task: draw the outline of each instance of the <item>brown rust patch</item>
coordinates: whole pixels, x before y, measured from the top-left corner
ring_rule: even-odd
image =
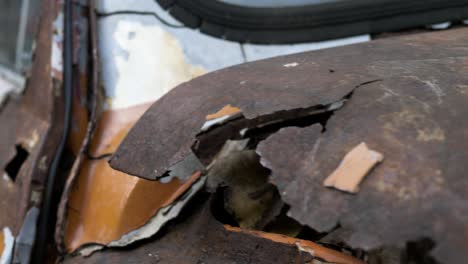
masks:
[[[446,57],[435,60],[405,60],[388,64],[388,76],[381,82],[365,85],[356,89],[348,102],[329,119],[324,133],[320,134],[316,127],[302,128],[284,128],[261,143],[257,150],[264,165],[272,170],[271,181],[277,185],[284,199],[291,207],[288,215],[318,231],[330,231],[338,224],[350,232],[340,238],[350,246],[365,249],[374,249],[384,245],[402,245],[407,241],[414,241],[422,237],[431,238],[437,246],[432,253],[439,261],[446,263],[457,263],[468,256],[467,235],[456,230],[466,230],[468,226],[468,194],[468,180],[463,174],[467,170],[468,146],[466,139],[468,128],[466,100],[454,86],[456,82],[468,82],[467,73],[460,70],[463,59],[453,59],[450,52],[445,52]],[[343,194],[331,189],[323,188],[321,183],[340,163],[343,156],[352,148],[364,140],[372,148],[385,154],[385,161],[364,180],[359,195],[353,196]],[[424,82],[413,83],[412,78],[400,77],[411,74],[421,80],[430,79],[437,82],[444,96],[442,101],[427,93]],[[438,131],[428,140],[418,140],[418,131]],[[391,100],[373,100],[382,97],[391,90]],[[371,72],[374,68],[371,62],[368,67]]]
[[[436,244],[434,255],[443,262],[454,263],[467,258],[466,235],[458,231],[467,229],[468,180],[464,175],[468,158],[466,137],[468,133],[466,98],[456,87],[461,83],[468,83],[466,72],[468,29],[459,29],[380,41],[277,58],[245,64],[215,72],[180,85],[159,100],[145,113],[126,138],[111,161],[112,167],[132,174],[151,179],[164,174],[172,166],[190,154],[195,138],[207,115],[217,111],[227,104],[237,105],[248,121],[287,110],[324,106],[339,102],[344,98],[348,99],[345,105],[329,119],[324,134],[320,125],[303,128],[286,128],[269,137],[259,145],[258,152],[262,157],[261,163],[272,170],[271,181],[278,187],[283,199],[291,206],[289,216],[318,231],[331,231],[338,223],[349,231],[341,239],[353,247],[371,249],[390,244],[398,245],[423,237],[433,239]],[[355,197],[322,186],[323,181],[338,165],[347,151],[363,141],[386,155],[386,161],[363,182],[360,194]],[[445,137],[436,136],[436,140],[417,140],[419,131],[433,131],[438,126]],[[293,60],[302,66],[284,69],[283,65]],[[371,83],[374,79],[383,81]]]
[[[400,38],[380,40],[368,43],[286,56],[244,64],[211,73],[180,85],[158,100],[143,116],[128,135],[111,161],[111,166],[128,173],[149,179],[154,179],[164,174],[170,167],[184,159],[191,151],[195,137],[206,120],[206,116],[217,111],[228,104],[237,106],[246,118],[250,119],[284,110],[297,109],[330,104],[340,100],[351,92],[354,88],[370,81],[387,78],[392,72],[371,70],[371,64],[378,61],[385,66],[385,62],[398,61],[436,60],[442,58],[464,56],[465,50],[460,48],[468,39],[465,29],[461,29]],[[284,69],[283,65],[292,61],[297,62],[301,66]],[[426,84],[413,81],[417,87],[423,85],[428,89]],[[437,40],[428,45],[431,36]],[[334,73],[328,70],[334,68]],[[426,45],[420,48],[419,44]]]

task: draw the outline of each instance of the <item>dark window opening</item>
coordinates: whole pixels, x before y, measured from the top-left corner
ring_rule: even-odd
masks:
[[[27,159],[29,155],[28,151],[25,149],[19,144],[17,144],[16,147],[16,154],[13,159],[9,162],[5,168],[5,171],[11,179],[13,181],[15,181],[18,174],[22,166]]]

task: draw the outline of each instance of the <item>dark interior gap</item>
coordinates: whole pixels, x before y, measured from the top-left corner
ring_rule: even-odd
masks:
[[[6,165],[5,170],[5,171],[12,181],[14,182],[22,166],[27,159],[29,155],[29,152],[19,144],[15,144],[16,153],[12,160]]]

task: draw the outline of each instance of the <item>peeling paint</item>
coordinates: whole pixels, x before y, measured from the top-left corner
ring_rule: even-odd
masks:
[[[149,106],[151,104],[143,104],[123,109],[104,111],[96,124],[96,128],[89,146],[88,156],[84,161],[69,196],[66,228],[64,234],[64,244],[67,251],[87,256],[105,247],[122,246],[155,233],[167,221],[177,216],[179,211],[195,191],[191,185],[199,179],[185,179],[195,172],[204,168],[194,155],[185,161],[173,167],[170,175],[165,177],[167,183],[160,181],[146,181],[111,169],[107,163],[109,153],[113,153],[127,132]],[[157,219],[151,222],[152,217]],[[111,177],[113,182],[108,182]]]
[[[180,199],[169,205],[165,207],[158,210],[157,214],[152,217],[145,225],[122,236],[119,240],[111,242],[108,246],[113,247],[121,247],[126,246],[138,240],[148,238],[155,234],[169,221],[177,217],[181,211],[187,203],[204,185],[206,178],[202,176],[197,182],[192,185],[185,195],[183,195]]]
[[[205,73],[204,69],[200,67],[191,65],[187,62],[182,49],[175,38],[159,26],[144,25],[140,23],[123,20],[119,20],[112,38],[119,46],[120,52],[116,49],[112,52],[115,59],[118,76],[114,87],[108,83],[106,87],[106,93],[109,98],[107,108],[115,109],[128,107],[134,105],[157,100],[163,95],[177,85]]]
[[[203,132],[207,131],[211,128],[217,125],[221,125],[231,120],[241,116],[241,114],[240,113],[236,113],[238,114],[228,115],[222,116],[217,118],[206,121],[201,128],[200,131]]]
[[[362,142],[347,153],[338,167],[331,175],[327,177],[323,183],[327,187],[333,187],[337,189],[351,193],[357,193],[359,190],[359,185],[364,178],[375,165],[383,161],[383,155],[367,147],[366,143]]]
[[[239,108],[231,106],[232,105],[228,104],[221,109],[215,113],[207,115],[205,119],[210,120],[214,119],[228,115],[231,115],[239,113],[241,111]]]
[[[81,248],[77,253],[83,256],[87,257],[91,255],[95,252],[103,249],[105,247],[102,245],[96,245],[94,244],[90,245],[86,245]]]
[[[9,264],[12,258],[14,243],[15,238],[12,234],[11,230],[7,227],[3,227],[3,235],[4,245],[3,250],[1,254],[0,260],[0,264]]]
[[[60,12],[57,17],[53,23],[52,51],[51,58],[51,65],[52,69],[51,72],[51,76],[59,80],[62,80],[63,64],[63,54],[62,50],[63,44],[63,39],[64,31],[63,33],[64,25],[64,17],[62,12]]]

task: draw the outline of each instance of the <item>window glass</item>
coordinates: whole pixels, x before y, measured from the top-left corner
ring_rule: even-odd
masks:
[[[40,8],[40,0],[0,0],[0,65],[18,74],[25,74],[29,69],[31,64],[33,47],[35,35],[38,27]]]

